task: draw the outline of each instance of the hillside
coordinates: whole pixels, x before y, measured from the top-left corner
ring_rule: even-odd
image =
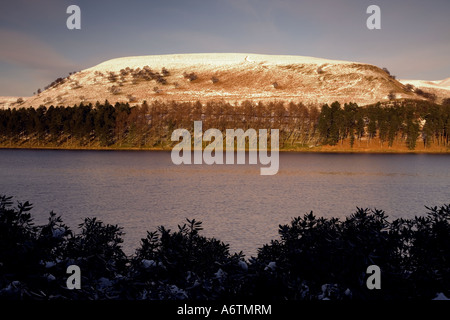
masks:
[[[362,63],[332,60],[311,57],[225,53],[221,54],[186,54],[128,57],[113,59],[58,80],[37,95],[28,98],[19,106],[60,105],[73,105],[82,101],[87,103],[107,100],[112,103],[119,102],[142,103],[145,99],[149,102],[154,100],[171,101],[222,100],[232,102],[239,102],[247,99],[255,101],[281,100],[307,103],[330,103],[337,100],[342,103],[355,102],[361,105],[387,100],[390,92],[394,93],[396,98],[423,98],[405,89],[405,85],[394,79],[379,67]]]
[[[407,87],[408,84],[413,86],[415,92],[419,92],[416,90],[419,89],[427,93],[436,95],[437,100],[444,98],[450,98],[450,78],[436,81],[414,80],[398,80]]]
[[[22,97],[5,96],[0,96],[0,109],[4,109],[5,108],[18,106],[22,105],[17,101]],[[27,97],[23,97],[22,98],[24,101],[28,99]]]

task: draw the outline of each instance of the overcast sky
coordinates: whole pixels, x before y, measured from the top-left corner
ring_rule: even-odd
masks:
[[[410,79],[439,80],[450,77],[450,0],[273,0],[182,0],[138,1],[134,0],[112,1],[95,0],[85,1],[46,0],[37,1],[7,0],[2,2],[0,13],[0,96],[29,96],[39,88],[43,88],[58,77],[90,67],[108,59],[126,56],[181,53],[230,52],[299,55],[362,62],[388,68],[397,78]],[[81,7],[81,30],[68,30],[66,26],[67,15],[66,10],[71,3]],[[366,10],[371,3],[381,7],[381,30],[369,30],[366,26],[367,15]]]

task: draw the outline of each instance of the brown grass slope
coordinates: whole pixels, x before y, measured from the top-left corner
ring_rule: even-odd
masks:
[[[372,65],[361,63],[297,56],[268,55],[223,53],[219,54],[185,54],[144,56],[113,59],[71,75],[59,83],[45,90],[41,93],[25,99],[23,103],[14,106],[69,105],[107,100],[111,103],[120,102],[142,103],[144,101],[160,100],[193,101],[223,100],[228,102],[282,100],[315,104],[330,103],[337,100],[342,103],[353,102],[363,105],[389,100],[389,93],[394,93],[396,98],[424,99],[405,89],[405,85],[391,77],[381,69]],[[136,75],[145,69],[147,77]],[[188,78],[188,74],[195,74],[196,79]],[[164,67],[170,74],[163,74]]]

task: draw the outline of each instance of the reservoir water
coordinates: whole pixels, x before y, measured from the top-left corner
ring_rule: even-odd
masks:
[[[5,150],[0,150],[0,194],[11,195],[18,201],[29,201],[34,204],[33,215],[37,224],[45,223],[51,210],[62,216],[63,221],[75,231],[85,217],[96,217],[106,223],[121,225],[125,233],[123,246],[126,254],[132,254],[148,231],[153,231],[161,225],[174,230],[188,218],[203,221],[203,235],[216,238],[230,245],[230,252],[243,251],[247,257],[256,255],[258,248],[278,237],[278,225],[289,223],[292,218],[313,211],[316,216],[344,218],[355,212],[356,207],[384,209],[390,220],[401,217],[409,218],[426,213],[426,206],[438,206],[450,203],[450,155],[404,154],[336,154],[280,153],[280,168],[278,174],[271,176],[260,176],[260,165],[173,165],[169,152],[147,151],[74,151],[52,150]]]

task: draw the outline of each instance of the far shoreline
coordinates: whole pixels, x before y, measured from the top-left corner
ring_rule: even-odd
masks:
[[[429,154],[450,155],[450,151],[432,150],[427,151],[423,150],[401,150],[397,149],[387,150],[383,149],[379,150],[374,149],[364,150],[350,150],[346,148],[339,149],[328,146],[318,146],[320,147],[306,148],[288,148],[279,150],[280,153],[292,153],[315,154],[313,153],[322,154]],[[48,151],[52,150],[71,151],[133,151],[140,152],[138,151],[163,152],[170,152],[173,148],[153,147],[138,148],[128,147],[67,147],[47,146],[49,147],[41,146],[37,147],[33,146],[28,146],[24,147],[18,146],[0,146],[0,150],[37,150]]]

